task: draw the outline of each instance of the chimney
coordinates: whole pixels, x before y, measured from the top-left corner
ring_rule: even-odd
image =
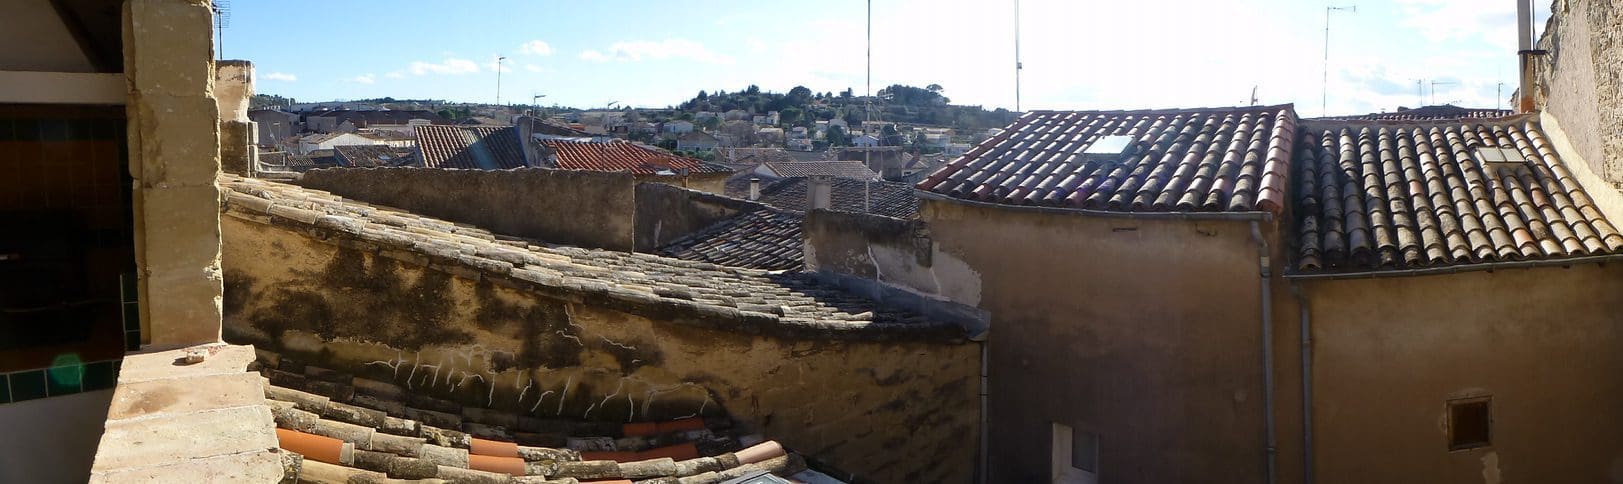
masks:
[[[748,199],[752,201],[758,200],[760,196],[760,177],[751,177],[750,181]]]
[[[824,175],[820,176],[813,176],[808,178],[807,193],[807,210],[828,209],[831,207],[832,187],[832,177]]]
[[[514,120],[516,133],[519,140],[521,150],[524,157],[526,166],[531,167],[536,167],[543,166],[541,154],[538,145],[533,138],[534,133],[533,118],[526,115],[516,116]]]
[[[1528,113],[1534,110],[1533,95],[1534,87],[1533,56],[1542,53],[1533,49],[1532,26],[1532,0],[1517,0],[1517,17],[1519,41],[1520,83],[1517,93],[1517,112],[1522,113]]]

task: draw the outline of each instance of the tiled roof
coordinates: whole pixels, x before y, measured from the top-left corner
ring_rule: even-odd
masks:
[[[779,148],[716,148],[716,163],[736,168],[748,168],[764,162],[794,162],[817,161],[822,160],[825,155],[825,152],[811,152],[789,151]]]
[[[1506,117],[1514,115],[1515,111],[1499,109],[1468,108],[1451,105],[1439,105],[1416,108],[1407,108],[1401,107],[1396,111],[1347,116],[1334,116],[1316,119],[1349,121],[1358,120],[1420,121],[1452,119],[1484,119]]]
[[[1134,212],[1265,211],[1278,213],[1285,201],[1285,187],[1296,117],[1289,105],[1284,106],[1142,111],[1036,111],[1024,115],[1001,134],[987,140],[928,176],[917,187],[949,197],[991,203]],[[1111,159],[1089,158],[1083,151],[1103,136],[1130,135],[1133,147],[1130,155]]]
[[[870,169],[860,161],[815,161],[811,162],[767,162],[766,166],[780,177],[830,176],[838,178],[848,178],[869,180],[878,178],[878,174]]]
[[[358,125],[381,124],[390,124],[401,125],[406,124],[413,119],[425,119],[434,124],[444,124],[449,121],[433,111],[421,110],[374,110],[364,111],[338,110],[313,113],[308,116],[313,117],[327,117],[334,118],[336,123],[349,121]]]
[[[509,126],[504,127],[484,126],[452,126],[431,125],[416,127],[416,138],[423,166],[429,168],[494,169],[508,169],[526,166],[524,155],[519,142],[516,128]]]
[[[784,211],[761,209],[741,214],[721,221],[660,248],[657,253],[681,259],[708,262],[720,265],[771,270],[797,270],[803,267],[803,244],[801,228],[802,215]]]
[[[306,364],[263,350],[253,366],[261,372],[280,447],[303,457],[291,478],[300,482],[395,482],[388,479],[443,479],[450,482],[494,483],[634,482],[685,483],[718,483],[763,471],[785,477],[830,479],[827,475],[808,470],[804,459],[773,441],[747,434],[725,417],[692,417],[671,421],[623,423],[546,418],[474,407],[415,393],[397,385]]]
[[[1568,171],[1532,116],[1505,119],[1414,123],[1339,121],[1305,121],[1297,144],[1295,202],[1298,239],[1296,268],[1302,272],[1358,271],[1559,258],[1620,252],[1623,240]],[[1489,165],[1477,157],[1477,147],[1507,147],[1527,157],[1528,163],[1503,167]]]
[[[495,235],[484,230],[347,200],[321,191],[261,180],[222,174],[220,183],[226,192],[224,214],[258,222],[289,226],[327,238],[346,237],[387,249],[401,249],[428,257],[435,266],[453,267],[545,293],[568,292],[611,301],[626,312],[719,329],[783,333],[810,337],[874,339],[903,338],[960,339],[964,331],[951,323],[930,320],[918,314],[886,306],[830,286],[805,273],[777,274],[646,254],[536,244]]]
[[[343,166],[354,167],[369,167],[402,166],[413,161],[409,155],[409,151],[402,153],[400,149],[385,145],[348,145],[334,147],[335,154]]]
[[[861,180],[845,179],[833,179],[831,189],[831,210],[848,212],[865,213],[907,219],[916,218],[918,210],[918,199],[911,184],[883,181],[865,182]],[[798,212],[808,212],[807,188],[809,179],[801,177],[762,181],[760,197],[757,201],[780,209]],[[728,197],[748,199],[749,175],[730,178],[725,186]]]
[[[731,173],[730,169],[693,158],[685,157],[645,148],[632,143],[616,140],[605,142],[554,139],[539,139],[558,169],[618,172],[623,171],[638,175],[671,174],[685,169],[690,173]]]

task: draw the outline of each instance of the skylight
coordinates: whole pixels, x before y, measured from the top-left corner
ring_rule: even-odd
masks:
[[[1084,150],[1084,154],[1102,156],[1119,156],[1127,153],[1133,142],[1133,137],[1124,135],[1111,135],[1109,136],[1103,136],[1091,144]]]
[[[1476,150],[1476,158],[1481,162],[1487,164],[1517,164],[1526,163],[1528,160],[1520,151],[1513,148],[1489,147],[1478,147]]]

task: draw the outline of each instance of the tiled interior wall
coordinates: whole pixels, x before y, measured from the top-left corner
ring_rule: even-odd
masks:
[[[133,228],[123,107],[0,105],[0,341],[0,387],[0,403],[99,389],[115,380],[116,361],[125,350],[139,345],[140,335],[135,302]]]

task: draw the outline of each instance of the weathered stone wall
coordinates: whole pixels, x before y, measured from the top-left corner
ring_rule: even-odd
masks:
[[[1552,15],[1537,46],[1549,52],[1535,62],[1537,87],[1534,98],[1536,105],[1556,118],[1569,136],[1576,151],[1595,173],[1615,186],[1623,181],[1623,79],[1618,76],[1623,67],[1623,0],[1556,0],[1552,6]]]
[[[816,272],[828,280],[873,299],[910,307],[935,319],[954,322],[966,327],[970,334],[981,334],[987,323],[987,314],[971,305],[955,302],[954,297],[968,299],[969,284],[978,283],[978,276],[960,261],[950,256],[938,257],[926,223],[916,220],[906,220],[860,213],[813,210],[803,221],[806,270]]]
[[[1414,277],[1303,282],[1313,324],[1315,461],[1320,483],[1417,482],[1437,483],[1616,482],[1623,478],[1623,421],[1612,416],[1623,406],[1623,353],[1623,329],[1617,316],[1623,304],[1623,266],[1583,264],[1566,267],[1498,270]],[[1453,398],[1491,397],[1491,446],[1467,450],[1449,450],[1447,404]]]
[[[509,170],[447,170],[412,168],[330,168],[306,172],[299,184],[363,202],[398,208],[415,213],[482,227],[499,234],[536,239],[552,243],[626,251],[632,250],[634,225],[634,179],[628,174],[524,168]]]
[[[207,2],[176,0],[131,0],[124,3],[123,26],[124,65],[131,92],[127,103],[129,168],[134,178],[135,231],[142,338],[153,347],[167,348],[219,341],[221,297],[219,206],[220,192],[216,179],[220,171],[220,129],[218,108],[212,95],[215,76],[212,46],[212,13]]]
[[[257,164],[257,149],[254,143],[257,137],[256,124],[250,120],[247,113],[254,90],[254,71],[251,62],[239,60],[218,61],[216,71],[215,95],[221,122],[220,158],[223,171],[253,177],[254,168]]]
[[[738,213],[767,208],[764,204],[729,198],[698,189],[689,189],[661,183],[641,183],[636,186],[636,246],[638,250],[649,250],[663,246],[673,241]]]
[[[774,335],[770,328],[747,334],[670,323],[558,296],[545,296],[456,268],[428,267],[412,255],[389,252],[385,256],[348,247],[341,238],[320,239],[288,229],[230,217],[226,218],[227,330],[229,340],[250,343],[308,362],[398,384],[417,392],[470,404],[522,412],[624,422],[726,414],[792,448],[875,482],[968,482],[973,474],[977,416],[976,379],[979,364],[976,344],[795,338]]]

